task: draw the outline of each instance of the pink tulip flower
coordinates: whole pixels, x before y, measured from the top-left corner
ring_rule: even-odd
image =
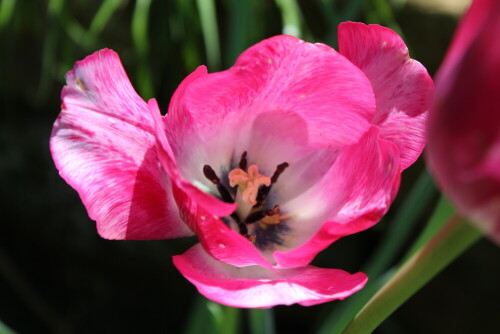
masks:
[[[469,10],[461,22],[444,62],[437,75],[436,96],[428,127],[428,159],[438,183],[462,213],[467,215],[489,236],[500,245],[500,41],[500,2],[495,0],[479,0],[473,2]]]
[[[145,103],[133,89],[116,53],[110,50],[101,50],[79,62],[66,76],[67,83],[62,92],[62,111],[55,123],[51,139],[51,151],[60,174],[79,194],[100,235],[109,239],[162,239],[196,235],[200,242],[184,254],[174,257],[174,265],[205,296],[220,303],[237,307],[269,307],[280,304],[312,305],[346,297],[362,288],[368,278],[362,273],[350,274],[341,270],[320,268],[310,265],[316,254],[341,237],[364,230],[376,224],[388,209],[398,190],[401,172],[417,159],[424,147],[424,127],[433,84],[424,67],[409,57],[407,48],[399,36],[389,29],[375,25],[344,23],[339,28],[340,53],[323,44],[311,44],[290,36],[278,36],[263,41],[245,51],[230,70],[208,74],[205,67],[199,67],[182,82],[172,97],[167,115],[162,117],[155,99]]]

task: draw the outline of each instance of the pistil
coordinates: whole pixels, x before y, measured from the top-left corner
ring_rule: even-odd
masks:
[[[257,203],[256,199],[260,186],[268,186],[272,183],[270,178],[259,173],[257,165],[251,165],[248,169],[248,173],[241,169],[237,168],[229,172],[228,176],[230,185],[232,187],[238,186],[238,192],[241,192],[242,199],[247,203],[253,205]]]
[[[216,186],[221,197],[225,202],[238,204],[236,212],[231,213],[231,217],[238,228],[240,234],[246,237],[252,242],[256,242],[258,236],[254,233],[249,233],[249,224],[258,223],[259,229],[267,229],[269,226],[278,224],[286,217],[280,213],[280,208],[277,204],[271,209],[263,210],[262,207],[271,189],[272,185],[276,183],[279,177],[289,165],[285,162],[277,166],[275,171],[271,177],[266,176],[260,173],[257,165],[251,165],[247,168],[248,163],[247,158],[247,151],[242,153],[238,167],[230,171],[228,175],[229,185],[236,188],[236,195],[232,194],[221,182],[215,171],[208,165],[204,165],[203,170],[204,176]]]

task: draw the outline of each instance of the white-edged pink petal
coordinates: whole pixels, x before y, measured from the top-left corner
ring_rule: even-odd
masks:
[[[62,90],[62,110],[54,125],[50,142],[52,156],[61,176],[78,192],[91,218],[96,221],[99,234],[104,238],[115,239],[163,239],[191,235],[191,231],[181,220],[170,190],[170,178],[161,165],[156,152],[152,120],[147,104],[137,95],[129,81],[117,54],[111,50],[103,49],[76,63],[73,70],[66,74],[67,85]]]
[[[212,300],[225,305],[244,308],[266,308],[278,305],[290,305],[296,303],[307,306],[345,298],[361,289],[367,281],[366,275],[362,273],[350,274],[344,271],[336,269],[325,269],[312,266],[277,271],[273,271],[257,266],[238,268],[217,261],[204,252],[203,248],[199,244],[194,246],[182,255],[174,256],[173,261],[178,270],[192,283],[196,286],[200,293]]]
[[[377,110],[372,123],[381,127],[381,136],[392,141],[398,146],[401,156],[401,170],[405,169],[419,157],[425,145],[425,137],[424,133],[426,117],[431,102],[434,85],[424,66],[409,57],[408,50],[400,36],[390,29],[377,25],[366,25],[362,23],[346,22],[340,24],[338,29],[339,41],[339,51],[363,71],[372,84],[377,106]]]

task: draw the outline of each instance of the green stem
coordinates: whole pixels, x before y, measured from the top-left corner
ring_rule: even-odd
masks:
[[[395,274],[372,298],[350,323],[342,334],[366,334],[371,333],[391,314],[401,305],[450,263],[460,255],[481,237],[481,233],[465,220],[455,216],[426,244],[401,267]]]
[[[445,223],[451,219],[454,213],[454,208],[449,201],[445,196],[441,196],[431,217],[424,228],[416,239],[416,240],[407,252],[401,263],[404,263],[428,242],[433,236],[437,234],[439,230],[443,227]]]
[[[273,314],[273,309],[250,309],[249,314],[251,333],[254,334],[275,334],[275,326]]]

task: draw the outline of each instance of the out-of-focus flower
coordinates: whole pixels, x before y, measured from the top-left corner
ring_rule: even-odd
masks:
[[[399,36],[389,29],[375,25],[344,23],[339,28],[340,53],[323,44],[311,44],[290,36],[279,36],[262,41],[244,52],[228,71],[208,74],[205,67],[200,67],[185,79],[174,94],[166,116],[162,117],[155,101],[144,102],[134,91],[116,54],[110,50],[102,50],[77,63],[66,76],[67,84],[62,93],[62,111],[55,124],[51,139],[51,151],[60,174],[79,194],[101,236],[111,239],[162,239],[196,234],[200,242],[184,254],[174,257],[174,264],[205,296],[220,303],[241,307],[268,307],[279,304],[311,305],[345,297],[362,288],[368,278],[362,273],[352,274],[336,269],[323,269],[309,265],[315,255],[339,238],[371,227],[385,214],[397,191],[401,172],[416,160],[424,146],[424,124],[433,84],[425,69],[409,57],[407,48]]]
[[[428,159],[439,184],[446,193],[462,212],[467,215],[493,239],[500,244],[500,45],[499,41],[500,31],[500,2],[495,0],[475,0],[460,24],[444,62],[438,73],[436,83],[436,96],[428,127]]]

